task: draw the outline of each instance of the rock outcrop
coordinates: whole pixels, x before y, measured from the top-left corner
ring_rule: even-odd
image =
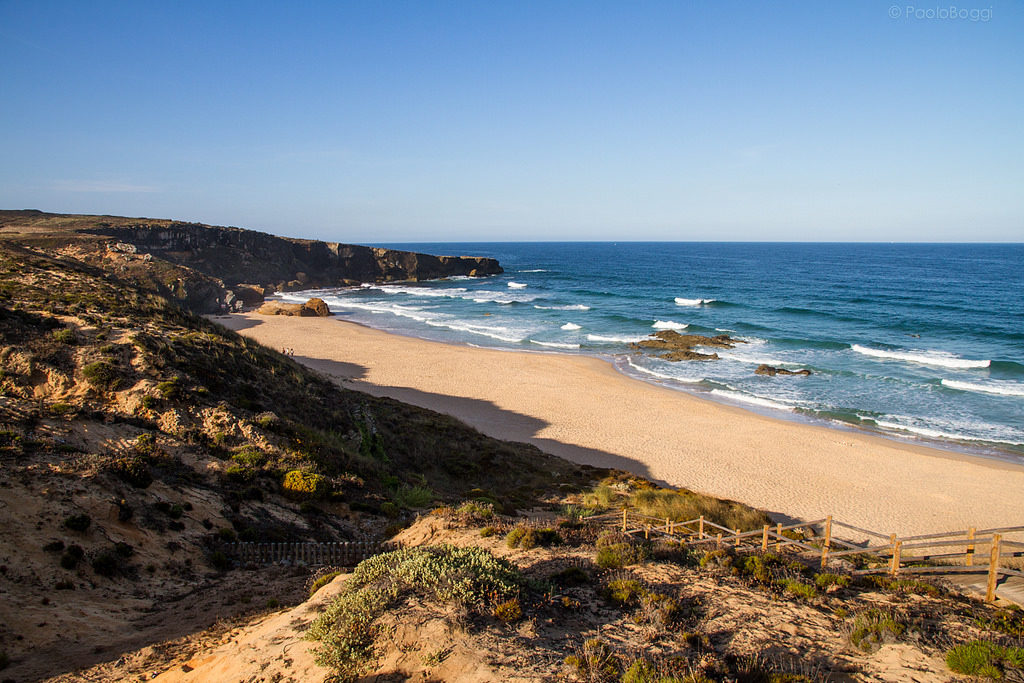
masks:
[[[459,275],[482,276],[501,273],[503,269],[495,259],[479,257],[437,256],[411,252],[311,240],[293,239],[232,227],[217,227],[192,223],[172,222],[165,224],[140,223],[129,225],[105,225],[100,221],[96,226],[82,231],[115,238],[119,244],[132,245],[140,251],[221,279],[229,287],[242,283],[260,283],[281,291],[350,285],[367,282],[434,279]]]
[[[257,309],[257,313],[265,315],[284,315],[306,317],[326,317],[331,315],[328,305],[321,298],[311,298],[306,302],[301,304],[297,303],[288,303],[277,301],[270,301],[265,303]]]
[[[803,376],[809,376],[813,373],[808,369],[804,369],[793,371],[782,368],[778,368],[765,364],[761,364],[755,369],[755,374],[759,375],[772,376],[781,375],[794,376],[798,375]]]
[[[732,338],[727,335],[718,335],[713,337],[691,334],[684,335],[672,330],[664,330],[654,334],[652,339],[645,339],[632,344],[633,348],[644,349],[664,350],[668,353],[661,354],[661,358],[671,361],[692,360],[716,360],[720,358],[717,353],[702,353],[692,350],[697,347],[734,348],[736,344],[747,342],[740,339]]]

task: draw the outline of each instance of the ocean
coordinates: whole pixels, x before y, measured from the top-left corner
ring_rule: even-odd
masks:
[[[426,253],[494,257],[505,267],[504,275],[288,293],[280,298],[296,301],[320,295],[338,316],[382,330],[434,340],[512,350],[592,355],[606,358],[631,377],[778,417],[846,426],[951,449],[1024,461],[1024,244],[649,243],[544,243],[429,243],[377,245]],[[633,350],[629,344],[663,329],[710,336],[725,334],[747,341],[731,349],[715,349],[720,360],[667,362],[654,352]],[[760,363],[791,370],[809,369],[811,376],[761,376],[753,372]]]

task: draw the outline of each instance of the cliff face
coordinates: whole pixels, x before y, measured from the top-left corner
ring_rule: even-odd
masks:
[[[371,281],[424,280],[460,275],[489,275],[503,272],[497,261],[489,258],[440,256],[319,241],[284,238],[254,231],[187,223],[117,225],[101,224],[81,231],[106,236],[137,246],[138,250],[220,279],[229,287],[242,283],[258,283],[280,291],[314,287],[327,287]]]

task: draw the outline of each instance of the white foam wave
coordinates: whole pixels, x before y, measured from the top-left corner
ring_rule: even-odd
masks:
[[[530,273],[549,272],[545,269],[529,269],[525,270],[520,270],[516,272],[525,273]]]
[[[540,295],[529,295],[506,291],[482,290],[471,290],[461,287],[435,288],[397,285],[386,285],[364,284],[362,288],[377,290],[390,295],[401,294],[418,297],[447,298],[459,299],[481,303],[493,302],[500,304],[508,304],[517,302],[524,303],[535,300]]]
[[[376,304],[348,301],[337,301],[337,308],[342,310],[347,309],[351,309],[364,310],[375,314],[386,313],[415,320],[419,322],[426,322],[438,316],[427,314],[416,308],[403,306],[395,304]],[[328,302],[330,306],[335,302]]]
[[[793,407],[767,399],[743,393],[718,389],[712,389],[711,394],[732,400],[777,410],[792,411]]]
[[[567,323],[563,324],[560,329],[568,331],[573,331],[581,329],[581,326],[568,321]]]
[[[714,299],[692,299],[679,297],[675,297],[674,302],[675,300],[676,305],[683,306],[699,306],[717,301]]]
[[[730,360],[737,362],[760,365],[787,366],[800,365],[782,359],[763,356],[751,355],[729,351],[724,351],[716,350],[721,359]]]
[[[691,383],[695,384],[703,381],[703,378],[694,378],[673,376],[663,373],[635,364],[632,360],[627,358],[627,362],[630,367],[642,373],[663,379],[684,383]]]
[[[690,324],[684,323],[680,323],[672,321],[667,321],[657,320],[653,323],[652,328],[657,329],[682,330],[688,328]]]
[[[962,433],[948,432],[936,429],[914,425],[909,425],[883,420],[873,420],[877,426],[884,429],[905,432],[918,436],[935,439],[986,442],[1013,445],[1021,445],[1021,440],[1016,441],[998,438],[970,435]]]
[[[990,360],[972,360],[961,358],[947,352],[935,351],[893,351],[866,347],[855,343],[851,348],[854,352],[873,357],[897,360],[956,369],[986,368],[990,366]]]
[[[998,395],[1011,396],[1024,396],[1024,384],[1011,382],[1000,382],[994,381],[990,383],[982,384],[945,379],[941,379],[941,384],[947,387],[964,391],[985,393]]]
[[[548,342],[540,341],[529,338],[529,342],[542,346],[563,349],[579,349],[581,345],[577,344],[568,343]]]
[[[553,306],[548,306],[534,305],[534,308],[540,310],[550,310],[573,311],[584,311],[591,310],[590,306],[579,304],[571,304],[573,305]]]
[[[611,343],[634,343],[646,338],[643,336],[622,336],[602,335],[588,334],[587,337],[588,341]]]
[[[512,282],[508,282],[507,286],[512,289],[525,289],[528,285],[524,283]]]
[[[424,297],[432,297],[463,298],[463,295],[467,292],[466,288],[459,287],[453,288],[441,288],[415,287],[395,285],[371,285],[367,288],[378,290],[391,295],[401,294]]]
[[[484,326],[452,321],[436,320],[425,320],[424,322],[429,325],[483,336],[510,343],[518,343],[524,341],[525,336],[513,336],[515,332],[503,327],[496,327]]]

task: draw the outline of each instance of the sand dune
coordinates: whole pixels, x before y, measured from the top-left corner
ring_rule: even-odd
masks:
[[[1024,518],[1024,467],[898,442],[859,432],[778,420],[627,378],[601,359],[556,354],[496,351],[437,343],[394,335],[334,319],[265,317],[252,314],[240,314],[215,320],[269,346],[293,349],[297,360],[337,378],[350,388],[393,398],[453,415],[491,436],[533,443],[546,451],[578,462],[621,468],[666,483],[758,506],[779,518],[816,519],[828,514],[852,524],[899,535],[1019,524]]]

